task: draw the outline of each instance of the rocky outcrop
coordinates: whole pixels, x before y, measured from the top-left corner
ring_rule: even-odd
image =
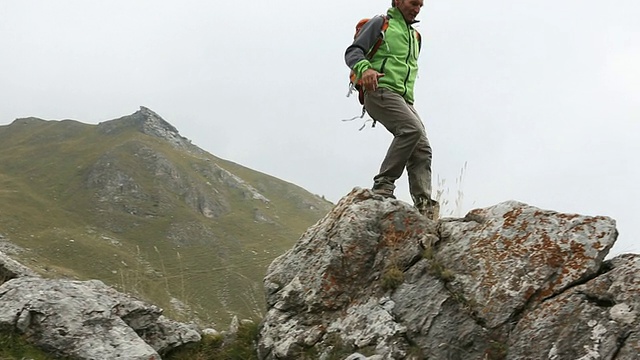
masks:
[[[258,351],[260,359],[307,359],[328,358],[371,359],[637,359],[640,352],[640,255],[624,255],[608,261],[604,260],[617,237],[615,221],[607,217],[592,217],[546,211],[515,201],[505,202],[488,208],[473,210],[463,219],[445,219],[435,222],[422,218],[412,207],[401,201],[381,198],[368,190],[355,189],[338,203],[332,211],[304,234],[293,248],[272,263],[264,280],[268,311],[261,325]]]
[[[118,119],[106,121],[98,124],[98,129],[101,133],[113,135],[129,128],[133,127],[145,134],[165,140],[175,147],[182,149],[187,149],[195,148],[187,138],[182,137],[177,129],[152,110],[140,105],[140,109],[133,114]],[[201,149],[198,153],[204,153]]]
[[[162,316],[162,310],[119,292],[96,280],[88,281],[54,280],[38,277],[33,272],[5,256],[0,254],[0,302],[0,329],[21,333],[35,345],[57,356],[76,359],[108,359],[119,358],[137,360],[159,359],[161,354],[187,343],[199,341],[201,337],[196,326],[176,322]]]
[[[186,172],[160,152],[142,143],[133,141],[126,143],[103,155],[93,164],[89,167],[85,187],[94,190],[98,206],[101,210],[123,212],[135,215],[150,217],[156,216],[157,212],[167,210],[163,208],[171,205],[170,197],[178,196],[190,208],[206,217],[211,219],[218,218],[230,211],[229,201],[220,195],[215,185],[215,179],[206,179],[212,181],[204,183],[191,173]],[[140,166],[132,169],[128,164],[128,160],[121,154],[133,154],[140,162]],[[150,204],[154,204],[153,208],[149,208]],[[154,182],[148,182],[151,177]],[[211,165],[217,168],[216,164]]]

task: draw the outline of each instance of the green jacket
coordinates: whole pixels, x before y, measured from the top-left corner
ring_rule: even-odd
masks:
[[[345,53],[345,60],[348,66],[355,72],[358,79],[360,79],[364,71],[371,68],[385,75],[379,79],[379,87],[388,89],[401,95],[412,105],[414,101],[414,86],[418,71],[418,58],[420,50],[419,36],[414,28],[405,21],[401,13],[396,7],[388,9],[387,16],[390,24],[384,34],[384,41],[371,60],[367,59],[366,55],[376,42],[381,30],[384,20],[382,16],[375,17],[365,24],[351,46],[348,47]]]

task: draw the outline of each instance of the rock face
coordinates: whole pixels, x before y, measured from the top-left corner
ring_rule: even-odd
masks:
[[[607,359],[640,359],[640,324],[639,320],[640,300],[640,256],[627,254],[618,257],[606,263],[605,273],[585,283],[572,288],[556,297],[545,302],[522,318],[516,327],[511,342],[513,358],[531,358],[542,357],[550,359],[560,359],[579,358],[584,360]],[[537,344],[534,349],[529,344]]]
[[[161,354],[186,343],[199,341],[201,337],[195,326],[178,323],[162,316],[162,310],[116,291],[97,280],[89,281],[54,280],[44,279],[12,260],[0,254],[0,277],[3,281],[0,287],[0,328],[25,334],[29,340],[39,347],[57,356],[79,359],[110,359],[117,358],[137,360],[159,359]]]
[[[338,203],[332,211],[304,234],[293,248],[272,263],[264,280],[268,311],[261,325],[258,350],[260,359],[494,359],[640,359],[640,255],[624,255],[609,261],[603,260],[618,237],[614,219],[606,217],[591,217],[546,211],[514,201],[471,211],[464,219],[443,219],[435,223],[423,218],[405,202],[381,198],[367,190],[355,189]]]

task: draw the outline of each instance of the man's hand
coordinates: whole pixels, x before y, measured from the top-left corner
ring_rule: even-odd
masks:
[[[362,77],[361,76],[362,83],[366,91],[375,91],[378,87],[378,79],[385,75],[383,73],[379,73],[375,70],[373,69],[368,69],[363,72]]]

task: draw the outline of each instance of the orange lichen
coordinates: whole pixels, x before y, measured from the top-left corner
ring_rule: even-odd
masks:
[[[559,213],[555,215],[557,216],[556,217],[564,220],[568,220],[569,221],[574,219],[580,216],[576,214],[569,214]]]
[[[422,229],[415,224],[416,220],[415,218],[407,217],[402,220],[402,227],[405,229],[397,229],[393,219],[394,214],[389,214],[385,220],[388,226],[382,230],[382,240],[380,244],[381,246],[392,247],[394,248],[412,238],[413,238],[422,233]]]
[[[504,221],[504,227],[506,228],[514,226],[519,217],[522,213],[524,211],[520,208],[519,208],[511,210],[503,215]]]
[[[335,290],[338,286],[338,282],[335,276],[327,272],[324,272],[322,276],[323,279],[322,284],[322,288],[325,294],[330,294],[335,291]]]

